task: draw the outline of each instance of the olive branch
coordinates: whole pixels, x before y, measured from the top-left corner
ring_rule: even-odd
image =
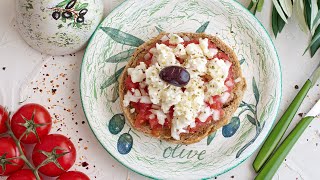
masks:
[[[272,29],[276,38],[279,33],[281,33],[284,27],[292,16],[295,15],[301,30],[307,34],[310,34],[311,40],[308,46],[304,51],[303,56],[310,48],[311,57],[313,57],[320,47],[320,0],[272,0],[273,4],[272,15]],[[250,5],[249,3],[248,9],[252,11],[254,15],[257,12],[261,12],[264,4],[264,0],[251,0]]]

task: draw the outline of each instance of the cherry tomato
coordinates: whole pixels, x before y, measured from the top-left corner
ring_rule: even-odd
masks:
[[[48,158],[53,158],[54,160],[56,156],[56,162],[51,162],[39,168],[39,172],[43,173],[43,174],[48,176],[55,177],[60,175],[70,169],[74,163],[76,159],[76,150],[72,142],[66,137],[62,135],[58,134],[50,134],[45,136],[41,139],[41,143],[37,143],[33,150],[32,155],[32,160],[36,167]],[[60,165],[63,169],[63,170],[58,167]]]
[[[133,83],[131,77],[132,76],[128,76],[125,80],[125,86],[127,90],[131,91],[132,87],[134,89],[138,89],[139,87],[139,83]]]
[[[4,107],[0,105],[0,134],[7,132],[8,128],[7,130],[6,121],[7,121],[9,116],[8,113]]]
[[[20,170],[10,175],[7,179],[8,180],[36,180],[36,178],[32,171],[33,170],[27,169],[24,169]],[[40,175],[40,179],[42,180],[43,179]]]
[[[0,140],[0,175],[8,175],[21,169],[24,165],[25,164],[23,160],[19,158],[18,157],[22,154],[20,154],[19,150],[14,141],[11,137],[1,137]],[[16,158],[16,159],[7,160],[5,159],[10,159],[8,158]],[[21,144],[21,146],[24,152],[24,148]],[[5,168],[5,172],[4,170]]]
[[[35,133],[35,131],[40,139],[51,131],[52,120],[49,113],[43,106],[36,104],[27,104],[23,106],[13,115],[11,122],[11,127],[14,134],[18,139],[27,130],[27,134],[21,139],[21,142],[28,144],[38,143],[38,139]]]
[[[90,180],[90,178],[85,174],[81,172],[77,171],[69,171],[65,173],[64,173],[57,178],[57,180],[71,180],[69,179],[76,180]]]

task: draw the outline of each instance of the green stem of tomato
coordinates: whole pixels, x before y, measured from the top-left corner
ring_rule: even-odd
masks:
[[[8,129],[8,132],[9,136],[13,139],[18,149],[20,154],[19,158],[23,160],[26,164],[33,172],[37,180],[41,180],[40,176],[39,175],[38,171],[26,157],[26,155],[25,155],[21,146],[21,142],[16,138],[12,131],[11,127],[8,120],[7,122],[6,120],[6,125]]]

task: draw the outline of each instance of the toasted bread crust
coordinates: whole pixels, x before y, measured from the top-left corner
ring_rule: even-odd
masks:
[[[242,100],[246,87],[246,82],[242,75],[241,68],[237,57],[231,48],[226,45],[226,44],[216,37],[202,33],[175,33],[182,37],[186,36],[191,39],[207,38],[213,42],[217,47],[221,51],[222,51],[228,55],[231,63],[232,63],[232,70],[234,74],[235,79],[241,78],[240,82],[236,83],[228,102],[224,105],[223,109],[225,113],[224,116],[217,121],[212,121],[209,125],[199,128],[198,132],[192,133],[180,133],[180,140],[176,140],[171,137],[171,129],[163,129],[160,134],[157,138],[168,141],[173,143],[184,144],[190,144],[198,142],[213,132],[225,125],[228,124],[234,113]],[[168,35],[168,33],[160,33],[158,36],[150,40],[137,48],[131,59],[126,66],[119,80],[119,86],[120,104],[126,118],[131,124],[133,128],[135,128],[134,124],[136,115],[136,113],[130,113],[130,107],[124,107],[123,103],[124,97],[127,91],[124,84],[125,80],[128,75],[127,71],[129,67],[130,68],[137,66],[137,60],[143,59],[146,53],[157,43],[162,43],[161,39],[164,35]],[[150,127],[147,125],[140,128],[136,130],[138,130],[152,136]]]

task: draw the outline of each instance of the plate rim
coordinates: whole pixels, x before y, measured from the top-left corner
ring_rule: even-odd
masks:
[[[233,5],[237,6],[250,16],[255,21],[259,24],[260,28],[264,31],[275,53],[277,59],[279,71],[280,78],[278,86],[280,87],[279,92],[279,100],[276,106],[276,110],[274,118],[272,120],[270,128],[266,134],[262,139],[261,143],[257,146],[250,152],[248,153],[247,157],[245,157],[240,161],[236,164],[219,173],[214,174],[207,177],[200,177],[200,179],[210,179],[226,173],[231,170],[237,167],[253,155],[268,136],[272,128],[275,123],[280,110],[280,106],[282,99],[283,80],[282,79],[282,69],[280,61],[279,55],[274,44],[270,35],[266,29],[260,21],[246,8],[242,4],[236,0],[229,0]],[[88,116],[84,106],[84,101],[82,89],[83,81],[84,58],[86,57],[86,54],[93,39],[103,23],[113,12],[119,9],[124,5],[133,0],[125,0],[119,4],[112,10],[110,12],[100,23],[95,30],[91,36],[85,49],[80,69],[80,76],[79,81],[80,81],[79,85],[80,93],[81,105],[87,121],[92,132],[99,143],[108,153],[112,158],[128,169],[142,176],[152,179],[159,179],[159,178],[148,175],[134,169],[128,166],[119,159],[116,158],[100,140],[97,136],[96,133],[88,119]]]

